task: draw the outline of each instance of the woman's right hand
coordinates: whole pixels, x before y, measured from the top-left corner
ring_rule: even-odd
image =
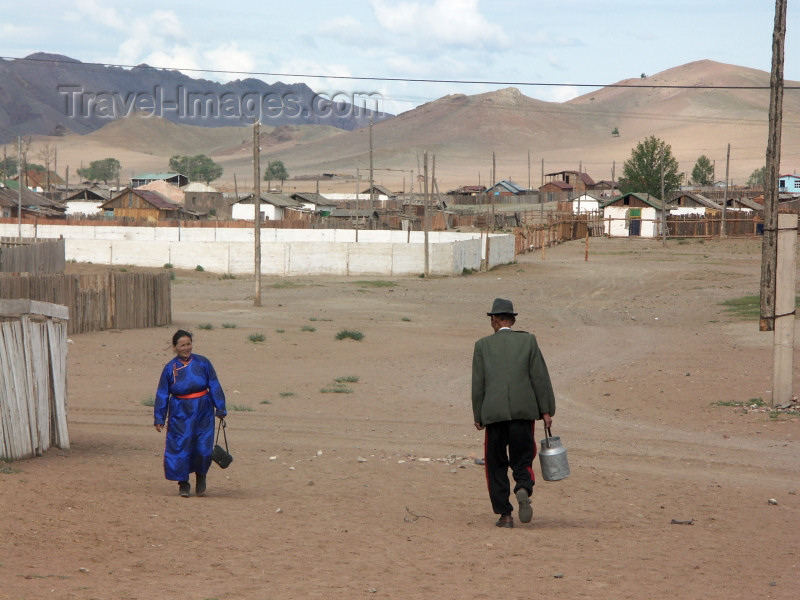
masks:
[[[154,426],[157,432],[161,432],[163,428],[163,425],[161,424],[155,424]]]

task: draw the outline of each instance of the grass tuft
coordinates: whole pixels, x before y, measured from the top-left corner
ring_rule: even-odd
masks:
[[[316,330],[316,328],[308,325],[304,325],[301,329],[301,331],[306,332],[315,332]]]
[[[364,334],[359,331],[353,330],[346,330],[346,329],[338,332],[335,337],[336,340],[341,340],[349,338],[354,340],[359,341],[364,338]]]
[[[248,412],[253,411],[255,410],[251,407],[246,405],[237,404],[233,404],[229,406],[230,410],[240,412]]]
[[[197,326],[199,330],[213,330],[213,325],[209,323],[205,323]]]
[[[260,333],[255,333],[248,336],[248,340],[254,343],[264,342],[266,339],[264,335]]]
[[[237,324],[233,323],[223,323],[222,326],[223,328],[230,329],[235,329],[237,326]]]
[[[141,402],[142,406],[153,407],[155,403],[155,398],[153,397],[149,397],[142,400]]]
[[[333,380],[337,383],[357,383],[359,380],[359,376],[351,375],[346,376],[338,377]]]

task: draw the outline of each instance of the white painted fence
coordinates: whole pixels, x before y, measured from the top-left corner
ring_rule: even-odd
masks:
[[[221,273],[244,274],[252,272],[254,261],[254,232],[250,228],[77,226],[64,225],[23,225],[23,235],[50,238],[62,236],[66,239],[66,259],[100,264],[160,267],[168,263],[177,268],[194,269],[199,265],[206,271]],[[357,242],[355,230],[333,229],[283,229],[263,228],[261,232],[262,274],[279,276],[340,275],[410,275],[424,273],[424,233],[380,230],[359,231]],[[514,261],[514,235],[492,234],[487,258],[486,236],[476,233],[429,232],[429,272],[433,275],[458,275],[465,269],[478,270],[484,260],[489,268]],[[0,224],[0,235],[16,235],[16,225]]]

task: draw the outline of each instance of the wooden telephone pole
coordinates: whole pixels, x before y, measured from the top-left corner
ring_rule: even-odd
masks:
[[[254,176],[253,194],[254,204],[254,256],[255,284],[254,307],[261,307],[261,248],[260,223],[261,219],[260,214],[260,195],[261,191],[260,184],[261,177],[260,170],[260,122],[258,121],[254,124],[253,137],[253,154]]]
[[[783,70],[784,62],[784,47],[786,27],[787,0],[776,0],[772,48],[772,62],[770,84],[769,129],[766,153],[765,187],[764,200],[764,230],[762,244],[762,262],[760,286],[760,331],[770,331],[774,330],[775,312],[775,296],[776,292],[775,277],[777,266],[778,182],[780,166],[782,115],[784,80]]]

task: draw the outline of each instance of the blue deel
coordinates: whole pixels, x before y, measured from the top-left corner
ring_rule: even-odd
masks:
[[[154,407],[154,424],[167,424],[164,458],[165,479],[176,481],[188,481],[190,473],[206,474],[210,466],[214,441],[215,417],[227,415],[224,394],[213,365],[208,359],[200,355],[192,354],[187,365],[176,357],[164,366],[159,382]],[[189,398],[177,398],[206,390],[205,394],[199,397]]]

